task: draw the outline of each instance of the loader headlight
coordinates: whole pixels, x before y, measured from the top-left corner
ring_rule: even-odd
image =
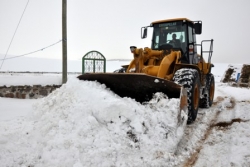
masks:
[[[130,46],[131,53],[133,53],[137,47],[135,46]]]

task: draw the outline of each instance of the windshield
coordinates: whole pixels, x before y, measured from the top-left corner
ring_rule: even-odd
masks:
[[[156,50],[160,49],[160,46],[163,45],[169,44],[170,45],[174,48],[179,48],[183,50],[184,52],[186,45],[186,31],[185,24],[181,21],[177,21],[179,22],[172,22],[156,24],[153,26],[154,28],[153,36],[152,41],[152,49]]]

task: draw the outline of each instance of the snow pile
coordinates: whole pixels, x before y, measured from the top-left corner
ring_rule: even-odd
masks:
[[[237,78],[240,73],[241,73],[242,65],[243,64],[232,64],[234,65],[229,64],[227,69],[224,74],[225,75],[221,78],[221,82],[225,83],[232,82],[237,82]]]
[[[8,130],[0,132],[7,138],[2,138],[1,144],[5,144],[0,154],[0,163],[4,166],[72,166],[76,167],[87,166],[159,166],[167,164],[175,164],[177,160],[173,155],[184,132],[187,117],[185,113],[178,111],[179,103],[179,99],[168,99],[161,94],[156,94],[154,99],[143,105],[129,98],[121,98],[116,95],[97,82],[81,81],[71,77],[68,82],[60,88],[51,93],[48,97],[41,99],[38,103],[34,105],[35,111],[26,123],[22,120],[16,121],[18,125],[11,129],[4,124]],[[8,142],[7,137],[14,133],[18,133],[19,138],[15,140],[15,144]],[[178,125],[177,118],[178,114],[181,114],[183,122]],[[10,153],[9,150],[14,151]]]

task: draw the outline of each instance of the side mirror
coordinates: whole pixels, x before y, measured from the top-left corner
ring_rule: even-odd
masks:
[[[141,30],[141,37],[142,39],[147,38],[147,27],[142,27]]]
[[[194,24],[195,34],[201,34],[202,32],[202,23],[203,22],[199,21],[195,23]]]

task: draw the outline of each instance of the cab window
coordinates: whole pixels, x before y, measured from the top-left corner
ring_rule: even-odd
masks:
[[[155,50],[158,50],[162,45],[166,45],[166,44],[170,45],[174,48],[180,48],[184,51],[185,50],[187,45],[186,46],[187,41],[186,34],[186,24],[183,24],[182,20],[177,22],[164,23],[156,24],[153,26],[154,28],[152,40],[152,44],[151,48]],[[176,36],[176,41],[179,41],[177,42],[173,42],[173,35]]]

